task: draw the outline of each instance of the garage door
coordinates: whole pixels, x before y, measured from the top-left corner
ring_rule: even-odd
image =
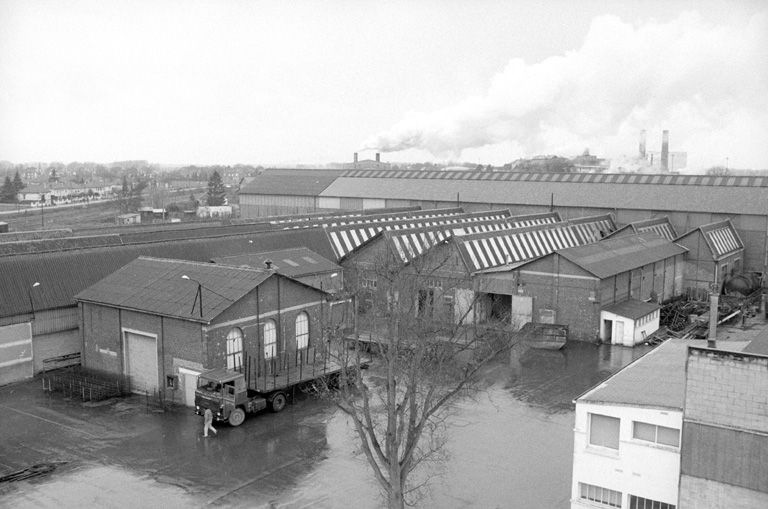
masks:
[[[132,391],[140,393],[152,393],[157,390],[158,380],[158,369],[156,337],[144,335],[138,333],[125,331],[124,336],[125,346],[124,350],[125,354],[125,374],[129,377]]]

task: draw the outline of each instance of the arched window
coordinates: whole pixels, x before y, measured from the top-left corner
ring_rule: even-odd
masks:
[[[270,359],[276,356],[277,350],[277,343],[275,322],[272,320],[267,320],[264,325],[264,359]]]
[[[296,317],[295,324],[296,348],[300,350],[308,347],[309,339],[309,319],[307,313],[302,312]]]
[[[227,368],[238,369],[242,367],[243,335],[243,331],[239,328],[235,327],[229,331],[226,337],[226,354]]]

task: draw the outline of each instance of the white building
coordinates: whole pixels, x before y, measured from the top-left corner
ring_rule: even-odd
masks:
[[[571,509],[590,507],[634,509],[676,509],[680,468],[680,442],[685,394],[685,367],[687,348],[691,341],[669,340],[626,367],[604,382],[584,394],[575,401],[574,452]]]

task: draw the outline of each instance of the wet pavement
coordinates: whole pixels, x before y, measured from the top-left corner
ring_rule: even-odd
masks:
[[[151,410],[139,396],[92,405],[44,393],[38,380],[0,388],[0,410],[4,435],[0,444],[0,477],[38,463],[61,462],[53,472],[26,480],[0,483],[0,506],[27,507],[272,507],[291,508],[382,507],[379,490],[346,418],[327,402],[302,395],[281,414],[264,413],[250,417],[237,429],[218,423],[218,436],[202,438],[202,419],[187,408],[177,407],[165,412]],[[458,402],[452,413],[442,460],[424,465],[420,474],[429,478],[428,487],[417,504],[421,507],[458,508],[568,508],[573,446],[573,399],[648,350],[574,343],[562,351],[520,350],[487,369],[485,389]]]

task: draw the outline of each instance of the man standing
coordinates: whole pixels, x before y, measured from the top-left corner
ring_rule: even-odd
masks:
[[[204,415],[204,437],[208,437],[208,431],[209,429],[215,433],[213,434],[217,434],[217,430],[212,426],[213,419],[213,415],[210,409],[206,408]]]

